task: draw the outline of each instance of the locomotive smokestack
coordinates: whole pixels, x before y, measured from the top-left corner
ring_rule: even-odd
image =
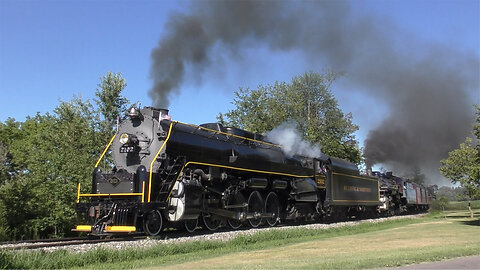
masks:
[[[165,119],[167,120],[171,120],[171,116],[169,114],[169,110],[167,109],[159,109],[160,113],[160,120]]]
[[[352,16],[349,2],[339,1],[325,1],[297,2],[243,0],[239,1],[194,1],[187,14],[172,14],[166,25],[166,33],[152,52],[151,76],[154,84],[150,94],[156,106],[166,107],[172,94],[178,93],[185,77],[199,79],[206,69],[213,74],[217,65],[211,65],[212,61],[233,55],[240,59],[245,48],[262,44],[272,51],[299,51],[311,63],[317,62],[323,64],[313,69],[329,67],[345,73],[348,81],[355,91],[361,91],[382,101],[389,110],[388,115],[377,128],[371,130],[366,141],[364,154],[369,165],[381,162],[392,169],[407,168],[417,164],[423,169],[438,172],[439,162],[470,133],[472,117],[471,99],[479,100],[479,79],[480,67],[478,55],[440,44],[430,45],[403,32],[384,18]],[[372,113],[365,108],[365,117]],[[187,66],[191,73],[185,74]]]
[[[169,114],[169,110],[167,109],[159,109],[160,113],[160,114],[164,115],[168,115]]]

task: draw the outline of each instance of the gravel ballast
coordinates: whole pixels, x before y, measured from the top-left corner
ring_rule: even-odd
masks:
[[[277,230],[283,230],[295,228],[302,228],[318,230],[349,226],[353,226],[364,223],[377,223],[390,220],[413,218],[419,218],[425,214],[419,214],[417,215],[410,215],[381,218],[352,221],[340,222],[328,224],[316,223],[318,224],[296,225],[289,225],[274,227],[270,227],[243,229],[233,231],[201,232],[199,234],[189,235],[187,233],[183,236],[169,238],[169,234],[166,234],[164,238],[151,238],[136,240],[108,242],[102,243],[86,244],[40,248],[35,250],[43,250],[49,252],[62,249],[66,249],[71,252],[83,252],[98,248],[114,249],[139,248],[146,248],[161,244],[174,244],[192,241],[228,241],[238,236],[247,235],[252,235],[258,232]],[[0,245],[0,249],[6,249],[22,244],[20,243]]]

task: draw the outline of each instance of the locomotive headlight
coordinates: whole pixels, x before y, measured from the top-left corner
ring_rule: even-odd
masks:
[[[126,133],[122,133],[119,139],[119,142],[122,144],[127,144],[129,140],[129,135]]]

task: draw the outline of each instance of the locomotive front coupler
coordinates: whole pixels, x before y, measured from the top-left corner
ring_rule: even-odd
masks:
[[[118,205],[115,203],[113,203],[109,211],[106,215],[99,219],[92,225],[92,229],[91,233],[95,235],[106,235],[105,230],[106,232],[106,227],[113,222],[113,213]]]

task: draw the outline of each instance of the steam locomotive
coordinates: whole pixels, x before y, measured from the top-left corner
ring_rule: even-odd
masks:
[[[82,193],[78,184],[76,211],[80,222],[73,230],[98,235],[118,233],[143,233],[154,236],[160,234],[165,227],[185,228],[189,233],[200,227],[213,231],[224,225],[236,230],[241,226],[257,227],[261,225],[274,226],[280,222],[288,221],[333,220],[395,214],[413,210],[428,210],[428,197],[423,187],[402,180],[393,176],[377,173],[362,176],[354,164],[318,153],[318,157],[290,156],[285,154],[280,146],[266,140],[262,135],[231,127],[225,127],[217,122],[198,126],[171,120],[167,110],[148,107],[141,109],[132,106],[125,118],[119,121],[116,134],[112,138],[98,160],[93,171],[91,193]],[[104,172],[99,166],[108,151],[111,151],[113,169]]]

